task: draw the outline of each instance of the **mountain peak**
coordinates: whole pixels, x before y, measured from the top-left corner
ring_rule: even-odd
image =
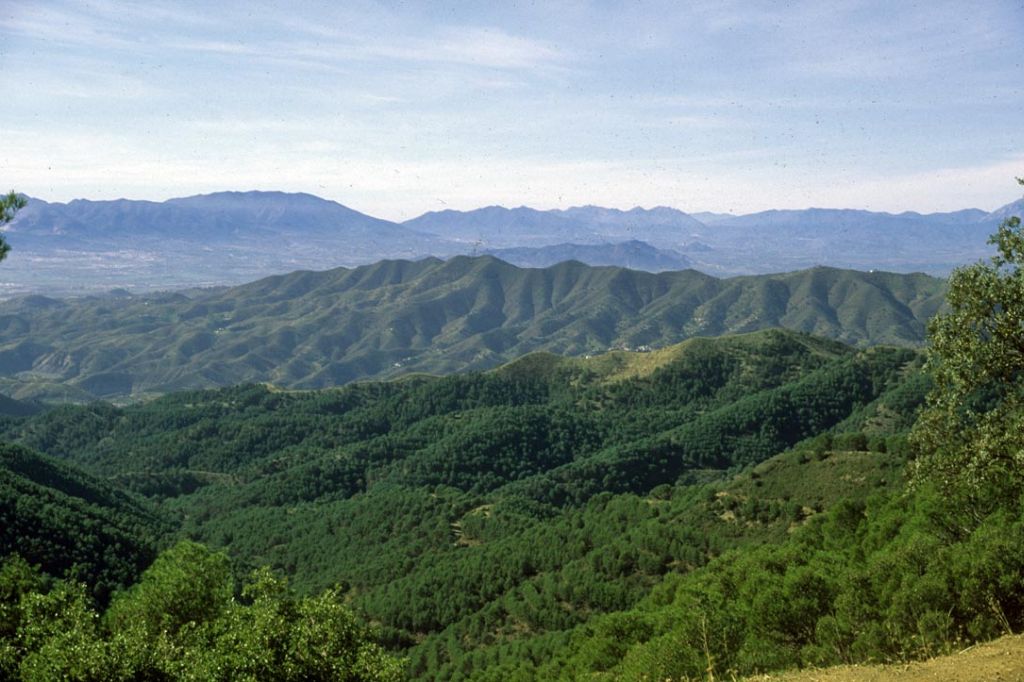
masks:
[[[980,220],[987,222],[1000,222],[1012,216],[1016,216],[1024,219],[1024,197],[997,209],[986,215]]]
[[[271,205],[290,208],[331,206],[347,208],[340,203],[303,192],[292,193],[277,191],[250,190],[248,191],[223,191],[171,199],[164,203],[175,205],[186,205],[216,209],[233,208],[247,208]]]

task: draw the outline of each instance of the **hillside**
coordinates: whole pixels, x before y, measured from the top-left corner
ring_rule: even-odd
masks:
[[[835,342],[786,331],[772,330],[718,339],[695,339],[656,353],[617,353],[586,359],[534,354],[488,373],[361,383],[331,390],[290,392],[258,386],[180,393],[123,409],[103,404],[65,406],[40,415],[0,420],[0,437],[36,449],[150,498],[183,535],[228,550],[240,566],[268,564],[286,574],[300,590],[315,592],[340,583],[348,587],[352,604],[381,626],[390,645],[413,652],[418,675],[444,679],[445,667],[428,652],[456,638],[468,652],[499,637],[535,641],[569,631],[597,614],[630,608],[668,574],[691,571],[729,548],[784,540],[794,525],[829,508],[842,497],[862,498],[899,484],[902,461],[896,435],[921,399],[924,385],[914,382],[919,356],[909,349],[880,348],[860,351]],[[829,437],[830,458],[797,452],[770,459],[777,453],[830,429],[851,431],[856,437]],[[759,467],[736,477],[737,470],[761,462]],[[718,481],[710,494],[702,483]]]
[[[944,282],[927,276],[856,272],[819,268],[787,274],[718,279],[690,270],[657,274],[568,262],[542,269],[521,269],[490,257],[457,257],[450,260],[386,261],[360,268],[294,273],[227,289],[147,296],[115,295],[62,301],[36,296],[0,303],[0,387],[15,398],[83,399],[141,397],[170,391],[258,381],[290,388],[318,388],[360,379],[393,377],[412,372],[443,373],[489,368],[528,353],[541,350],[568,355],[596,354],[615,347],[666,346],[694,336],[711,336],[779,327],[812,333],[859,345],[883,344],[920,345],[927,319],[942,306]]]
[[[1021,517],[1012,500],[953,532],[946,499],[928,486],[905,492],[906,433],[930,385],[917,351],[890,347],[858,349],[827,339],[776,329],[719,338],[697,338],[653,352],[614,352],[586,358],[533,353],[489,372],[360,383],[321,391],[286,391],[263,385],[179,393],[122,408],[100,403],[0,418],[0,438],[63,460],[63,466],[148,499],[172,533],[229,552],[236,575],[266,564],[305,594],[345,594],[345,602],[375,626],[381,642],[407,657],[407,674],[421,680],[583,679],[594,676],[630,680],[700,677],[713,659],[715,675],[860,660],[900,661],[947,651],[953,642],[990,638],[1020,622],[1020,599],[1011,586],[1021,570]],[[48,530],[58,545],[72,522]]]
[[[39,564],[51,575],[71,574],[90,585],[94,596],[104,603],[113,590],[130,585],[153,559],[160,538],[171,529],[171,524],[159,518],[155,509],[137,497],[74,466],[22,448],[0,443],[0,558],[15,553],[32,564]]]

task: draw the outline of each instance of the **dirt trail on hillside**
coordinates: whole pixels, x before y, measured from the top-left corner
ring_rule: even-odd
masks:
[[[913,663],[879,666],[844,666],[748,678],[748,682],[1024,682],[1024,635],[1004,637],[995,641],[975,646],[960,653]]]

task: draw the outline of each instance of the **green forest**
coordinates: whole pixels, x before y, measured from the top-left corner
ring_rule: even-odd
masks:
[[[782,669],[856,662],[903,661],[945,653],[1024,628],[1024,272],[1024,238],[1019,219],[1008,219],[994,238],[996,257],[953,273],[943,311],[930,320],[926,350],[883,345],[861,346],[778,328],[687,341],[652,352],[606,352],[582,358],[535,352],[489,371],[352,383],[336,388],[296,391],[262,383],[177,393],[123,406],[102,402],[39,407],[11,400],[0,420],[0,677],[13,679],[578,680],[720,679]]]
[[[571,261],[541,269],[519,268],[489,256],[459,256],[447,260],[391,261],[321,272],[299,271],[238,286],[137,295],[122,291],[61,301],[37,295],[0,302],[0,390],[14,398],[65,401],[149,399],[169,392],[263,382],[294,389],[328,388],[359,380],[389,379],[415,372],[441,374],[491,369],[535,351],[577,356],[619,349],[668,346],[695,336],[716,336],[780,327],[824,336],[857,346],[888,344],[919,347],[924,341],[926,322],[942,305],[945,282],[927,275],[866,272],[820,267],[789,273],[721,279],[693,270],[654,274],[615,267],[594,267]]]

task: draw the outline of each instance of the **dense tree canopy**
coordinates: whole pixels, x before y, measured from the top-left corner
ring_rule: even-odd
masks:
[[[776,330],[729,338],[694,340],[667,354],[612,354],[587,361],[537,354],[493,372],[352,385],[333,391],[285,392],[258,385],[178,394],[125,408],[96,403],[0,420],[0,435],[86,468],[93,476],[131,488],[178,526],[174,533],[227,551],[232,563],[187,544],[158,559],[136,586],[115,595],[105,622],[115,632],[131,623],[148,634],[186,632],[191,621],[221,621],[225,580],[239,584],[254,566],[269,565],[305,595],[336,595],[343,584],[348,604],[381,627],[382,643],[408,653],[413,676],[438,679],[497,674],[531,648],[539,661],[554,656],[571,632],[601,614],[627,611],[666,577],[693,571],[731,548],[778,541],[842,497],[862,498],[899,482],[901,435],[924,393],[916,351],[890,348],[863,350],[792,332]],[[38,538],[30,524],[10,528],[10,547],[41,547],[30,559],[58,576],[65,570],[55,538]],[[58,497],[39,514],[57,539],[70,524],[57,511],[76,502]],[[31,480],[51,480],[52,458],[31,458],[19,447],[18,472],[37,472]],[[521,649],[490,662],[479,657],[504,641]],[[81,559],[101,569],[111,562],[89,545]],[[767,464],[761,461],[809,438],[799,449]],[[182,565],[196,565],[203,580],[189,578]],[[21,476],[11,481],[13,500],[25,486]],[[758,467],[728,484],[734,473],[751,464]]]
[[[983,511],[1002,497],[1014,497],[1024,483],[1024,268],[1024,231],[1019,217],[1008,217],[989,241],[998,249],[990,263],[982,262],[956,270],[951,277],[948,298],[950,312],[934,317],[930,325],[929,368],[936,382],[930,395],[928,408],[920,417],[913,436],[922,454],[917,475],[935,481],[947,492],[960,497],[965,508]]]
[[[50,585],[17,555],[0,564],[0,676],[4,679],[43,680],[271,680],[352,682],[363,681],[388,682],[402,679],[401,663],[372,642],[370,631],[355,618],[334,589],[315,597],[295,597],[284,582],[265,569],[254,573],[236,599],[227,557],[185,540],[163,553],[143,575],[138,585],[120,595],[101,620],[89,600],[83,585],[63,580]]]

